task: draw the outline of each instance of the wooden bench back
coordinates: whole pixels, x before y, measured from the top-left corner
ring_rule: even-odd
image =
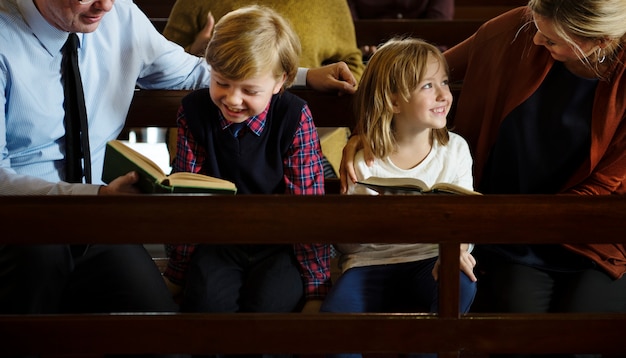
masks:
[[[357,46],[370,45],[376,45],[384,42],[394,36],[409,36],[421,38],[436,45],[446,48],[451,47],[461,42],[470,36],[484,23],[484,19],[433,20],[421,19],[412,19],[390,20],[355,20],[354,23],[357,42]]]
[[[211,243],[378,242],[434,242],[440,244],[442,265],[440,288],[440,311],[438,315],[417,313],[367,314],[161,314],[0,315],[0,334],[3,354],[29,354],[80,356],[126,353],[219,353],[223,354],[274,353],[315,354],[346,352],[380,353],[439,352],[442,358],[478,353],[600,353],[616,355],[626,354],[623,338],[626,314],[460,314],[458,310],[459,285],[459,243],[576,243],[621,241],[626,228],[626,198],[617,196],[385,196],[166,196],[127,197],[0,197],[0,217],[13,224],[5,227],[0,244],[105,243],[109,244],[183,242],[189,241]],[[72,218],[74,225],[66,226],[67,218]],[[239,224],[242,217],[246,219],[246,225]]]
[[[455,0],[455,10],[454,19],[480,19],[485,20],[490,19],[516,7],[524,6],[529,2],[526,0]]]

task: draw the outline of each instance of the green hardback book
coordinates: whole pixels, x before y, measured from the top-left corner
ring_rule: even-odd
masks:
[[[137,185],[142,192],[154,194],[173,193],[201,193],[234,195],[237,191],[235,184],[229,181],[213,177],[195,173],[179,172],[167,175],[157,164],[145,156],[118,140],[112,140],[107,143],[105,155],[102,179],[105,183],[109,183],[116,178],[126,174],[131,171],[136,171],[140,178]]]

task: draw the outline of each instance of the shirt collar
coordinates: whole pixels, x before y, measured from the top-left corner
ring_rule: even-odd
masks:
[[[30,28],[33,34],[52,57],[53,57],[59,54],[68,37],[69,33],[58,29],[50,24],[41,14],[34,4],[34,0],[17,0],[18,7],[26,23]],[[79,48],[83,38],[83,33],[77,33],[79,40]]]
[[[258,136],[260,136],[265,126],[268,112],[270,104],[268,104],[264,111],[257,115],[248,118],[244,122],[251,132],[255,133]],[[230,127],[233,123],[228,121],[221,112],[219,112],[220,122],[221,128],[224,130]]]

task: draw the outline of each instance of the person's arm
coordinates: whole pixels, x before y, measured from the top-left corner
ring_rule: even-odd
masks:
[[[7,145],[10,140],[6,125],[10,116],[20,114],[11,112],[6,110],[6,99],[4,90],[0,94],[0,101],[3,105],[4,110],[0,112],[0,153],[0,195],[102,195],[118,195],[131,193],[132,194],[136,192],[132,185],[137,179],[136,175],[131,174],[117,179],[113,182],[111,187],[106,187],[99,185],[75,183],[69,183],[62,181],[55,182],[47,180],[31,175],[18,173],[12,166],[12,161],[9,155],[9,149]],[[0,83],[6,82],[4,77],[1,77]],[[3,90],[6,86],[1,86]]]
[[[305,304],[302,311],[306,313],[313,313],[318,312],[322,302],[330,289],[331,285],[330,254],[330,245],[326,244],[294,244],[294,250],[298,264],[300,265],[300,271],[303,279],[304,287]]]
[[[193,49],[194,44],[197,46],[200,42],[205,41],[204,47],[206,48],[211,32],[205,34],[203,29],[207,29],[210,14],[212,9],[211,6],[214,2],[193,0],[176,0],[171,10],[165,27],[163,30],[163,36],[169,40],[183,47],[187,52],[201,56],[204,53],[194,52],[198,49]]]
[[[611,138],[606,150],[597,164],[593,169],[592,173],[582,179],[570,178],[569,187],[565,192],[569,194],[590,195],[626,194],[626,188],[624,184],[624,179],[626,176],[626,117],[621,117],[614,133],[607,137]],[[593,147],[591,149],[592,157],[595,151],[600,150]],[[608,98],[610,97],[597,96],[597,98]],[[613,98],[620,98],[619,95]],[[602,146],[603,142],[597,145]],[[609,108],[608,105],[603,108]]]
[[[20,172],[14,166],[12,156],[12,148],[9,147],[9,142],[18,147],[26,147],[16,156],[21,158],[34,157],[40,159],[46,157],[42,154],[43,148],[39,152],[32,148],[28,148],[29,144],[37,141],[36,134],[32,129],[44,121],[50,122],[57,115],[62,116],[62,110],[55,112],[48,109],[46,113],[51,113],[50,118],[31,114],[32,103],[36,103],[44,108],[48,108],[48,103],[33,96],[34,91],[20,91],[17,84],[13,86],[8,85],[9,79],[12,78],[11,70],[19,68],[18,64],[12,63],[4,56],[0,56],[4,58],[0,62],[0,115],[0,195],[98,195],[99,185],[79,184],[72,184],[53,179],[51,174],[47,180],[37,177],[34,169],[30,172],[28,167]],[[20,133],[20,138],[14,138],[13,133]],[[23,69],[32,73],[33,70],[26,67]],[[39,168],[43,167],[40,162]],[[23,164],[25,159],[21,159]]]
[[[215,26],[215,20],[211,12],[207,13],[207,22],[205,26],[198,33],[195,37],[194,41],[189,46],[185,47],[185,50],[190,53],[198,56],[203,57],[205,53],[207,46],[212,35],[214,24]]]
[[[292,143],[283,159],[284,175],[284,179],[286,186],[286,194],[303,195],[324,195],[324,179],[321,147],[318,136],[309,107],[305,104],[302,109],[300,121]]]
[[[363,137],[354,131],[353,134],[349,139],[343,149],[339,172],[341,186],[340,191],[344,194],[348,192],[349,182],[356,183],[357,179],[355,168],[354,159],[357,152],[361,149],[363,149],[364,160],[367,166],[371,166],[374,160],[374,156],[371,150],[368,146],[363,146]]]
[[[188,127],[182,106],[178,109],[177,120],[177,150],[173,165],[172,172],[191,172],[198,173],[202,168],[202,163],[204,163],[205,153],[204,149],[198,145]],[[168,259],[168,263],[163,275],[165,282],[173,296],[179,295],[185,283],[187,271],[191,260],[191,257],[196,248],[196,244],[166,244],[166,250]]]
[[[285,172],[284,177],[286,184],[286,194],[305,195],[324,195],[324,181],[321,148],[314,123],[308,105],[303,105],[299,128],[297,130],[292,143],[283,162]],[[302,311],[309,313],[318,312],[322,301],[330,287],[330,246],[326,244],[294,244],[294,251],[298,262],[304,285],[306,302]]]
[[[299,68],[294,86],[306,86],[314,90],[322,92],[335,92],[338,94],[353,94],[356,90],[357,86],[357,82],[354,76],[345,62],[338,62],[315,68],[306,69],[304,68]]]
[[[9,167],[4,167],[0,166],[0,196],[7,195],[97,195],[101,185],[83,184],[72,184],[60,181],[58,182],[50,182],[33,176],[17,174],[14,170]]]
[[[337,1],[334,10],[329,13],[327,17],[317,19],[311,21],[317,21],[320,27],[319,36],[324,38],[319,40],[318,51],[323,57],[319,58],[324,63],[329,63],[342,61],[346,63],[358,82],[360,79],[365,68],[362,51],[358,48],[357,43],[354,24],[350,11],[346,2]]]
[[[474,273],[473,270],[476,264],[476,260],[471,253],[471,248],[474,247],[469,244],[460,244],[460,268],[461,272],[465,273],[472,282],[476,282],[477,278]],[[433,267],[432,274],[435,280],[438,281],[439,275],[440,263],[440,259],[438,259]]]
[[[450,147],[448,153],[446,167],[454,167],[454,171],[448,175],[455,178],[449,181],[452,183],[467,189],[473,190],[473,174],[472,169],[473,163],[469,147],[464,139],[451,133],[451,137],[447,146]],[[464,243],[460,245],[460,270],[468,276],[471,281],[475,282],[477,279],[473,271],[476,262],[475,258],[471,255],[474,245],[471,243]],[[440,261],[438,259],[432,272],[434,279],[438,281]]]
[[[186,281],[186,275],[192,255],[196,248],[196,245],[192,244],[166,244],[166,248],[168,260],[168,263],[163,275],[164,280],[173,297],[181,293]]]
[[[140,190],[133,185],[140,179],[138,173],[134,172],[130,172],[125,175],[117,178],[112,181],[107,185],[100,186],[100,190],[98,191],[98,195],[126,195],[141,194]]]

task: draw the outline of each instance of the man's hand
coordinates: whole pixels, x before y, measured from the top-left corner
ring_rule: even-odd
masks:
[[[316,68],[312,68],[307,71],[306,82],[307,86],[315,90],[322,92],[338,92],[338,94],[353,94],[356,90],[357,82],[354,76],[345,62],[338,62],[335,63]]]
[[[212,36],[213,29],[215,24],[215,20],[210,11],[207,15],[207,23],[205,27],[197,34],[193,43],[188,47],[187,51],[192,54],[202,57],[204,57],[207,46]]]
[[[137,173],[133,171],[119,177],[112,181],[109,185],[105,186],[101,186],[99,190],[98,195],[126,195],[141,194],[138,188],[133,185],[140,179]]]

